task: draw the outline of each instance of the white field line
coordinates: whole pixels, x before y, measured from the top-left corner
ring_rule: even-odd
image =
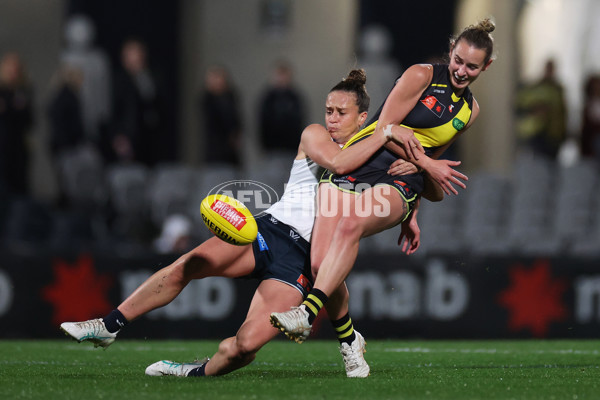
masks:
[[[414,347],[404,347],[402,348],[385,348],[383,352],[414,353],[451,353],[474,354],[525,354],[523,353],[532,354],[558,354],[565,355],[569,354],[578,355],[600,355],[600,350],[581,350],[567,349],[545,350],[504,350],[506,349],[501,350],[492,348],[468,349],[452,348],[436,348]]]

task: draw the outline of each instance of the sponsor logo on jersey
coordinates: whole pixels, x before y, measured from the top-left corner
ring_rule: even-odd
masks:
[[[235,228],[239,231],[245,226],[246,222],[245,216],[240,212],[230,205],[222,201],[217,199],[213,203],[210,208],[216,213],[222,217],[227,221]]]
[[[465,126],[465,123],[459,119],[458,118],[454,118],[452,121],[452,126],[458,131],[462,130]]]
[[[300,235],[294,231],[292,230],[291,229],[289,234],[290,236],[293,240],[298,240],[300,237]]]
[[[301,273],[299,277],[298,277],[297,281],[306,291],[310,291],[312,286],[309,279],[307,278],[302,274]]]
[[[260,232],[258,232],[257,235],[257,239],[259,246],[260,251],[262,251],[269,250],[268,246],[266,242]]]
[[[454,112],[453,111],[454,106],[452,103],[448,108],[450,113]]]
[[[439,118],[441,118],[446,107],[434,96],[429,96],[425,97],[421,102],[429,109]]]

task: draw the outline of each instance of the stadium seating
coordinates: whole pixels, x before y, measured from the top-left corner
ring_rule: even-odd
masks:
[[[121,216],[133,214],[140,215],[148,211],[149,204],[146,191],[150,176],[150,171],[146,166],[136,163],[126,163],[112,166],[107,170],[107,181],[112,205],[116,212]]]
[[[200,209],[200,203],[215,187],[223,183],[237,179],[239,179],[239,170],[235,167],[227,164],[213,165],[202,168],[198,168],[193,170],[192,184],[188,192],[188,198],[185,215],[187,215],[193,223],[194,236],[202,240],[209,238],[212,234],[204,225],[201,218]]]
[[[511,254],[518,255],[557,255],[562,254],[585,255],[599,254],[600,230],[600,167],[593,162],[583,161],[574,166],[564,167],[548,160],[521,157],[516,160],[511,174],[507,176],[481,171],[471,174],[467,190],[459,190],[459,196],[448,196],[440,203],[422,202],[419,217],[422,245],[416,256],[448,253],[473,254],[478,256]],[[291,161],[288,157],[266,157],[243,176],[235,168],[223,165],[193,169],[180,166],[157,166],[150,184],[150,205],[154,218],[159,221],[169,213],[178,211],[190,216],[206,238],[208,234],[199,219],[198,205],[210,189],[223,182],[242,178],[256,180],[282,190],[288,174]],[[360,253],[389,252],[401,254],[397,244],[400,228],[396,227],[361,241]]]
[[[187,214],[189,210],[189,202],[190,196],[194,188],[195,169],[179,164],[164,164],[154,169],[150,178],[148,185],[148,194],[150,210],[152,222],[158,226],[161,226],[168,215],[178,214]]]
[[[432,203],[427,201],[421,201],[421,206],[418,215],[418,220],[421,231],[421,244],[422,248],[419,250],[423,255],[431,253],[435,254],[444,253],[461,252],[465,250],[465,244],[463,230],[464,225],[465,197],[461,192],[458,196],[445,196],[445,199],[441,202]]]
[[[421,232],[421,247],[414,257],[453,253],[464,255],[571,255],[581,257],[600,257],[600,165],[586,159],[572,166],[564,167],[548,160],[520,157],[515,161],[512,173],[507,176],[481,171],[470,173],[467,190],[459,190],[459,196],[448,196],[440,203],[422,201],[419,216]],[[54,218],[45,207],[32,201],[2,197],[3,210],[0,227],[4,244],[41,244],[56,249],[89,246],[92,240],[101,248],[120,243],[125,247],[134,245],[127,238],[141,232],[147,236],[157,232],[168,215],[181,214],[193,221],[195,239],[202,240],[212,236],[200,220],[199,205],[201,201],[216,185],[238,179],[250,179],[269,185],[281,195],[293,159],[289,156],[269,155],[245,172],[228,165],[214,165],[197,168],[175,163],[164,164],[150,168],[135,163],[115,165],[105,169],[93,154],[78,152],[61,160],[61,171],[64,188],[72,209],[55,213]],[[362,240],[360,253],[384,252],[401,255],[397,242],[400,231],[399,226]],[[101,215],[108,203],[113,216]],[[109,216],[113,220],[110,226],[103,225]],[[150,223],[155,230],[148,229]]]
[[[16,252],[22,252],[26,253],[39,252],[46,248],[49,243],[51,237],[53,224],[53,216],[52,209],[47,205],[27,197],[15,197],[8,205],[7,217],[0,235],[0,247]]]
[[[103,162],[99,154],[93,148],[83,147],[72,151],[61,154],[58,162],[59,166],[58,170],[59,180],[66,198],[70,206],[76,208],[94,212],[105,207],[109,199]]]

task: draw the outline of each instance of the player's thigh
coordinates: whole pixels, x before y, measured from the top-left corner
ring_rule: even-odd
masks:
[[[270,314],[273,312],[280,312],[287,311],[293,306],[297,306],[302,302],[303,297],[299,290],[283,282],[271,279],[267,279],[260,283],[252,299],[247,316],[236,336],[237,341],[243,347],[257,350],[277,335],[279,331],[270,324]]]
[[[378,185],[362,192],[360,196],[356,199],[352,217],[359,225],[362,232],[362,237],[366,237],[385,230],[395,226],[404,219],[408,208],[407,203],[396,189],[388,185]]]
[[[185,262],[187,271],[194,278],[202,278],[208,276],[238,277],[247,275],[253,271],[255,266],[254,254],[252,245],[237,246],[227,243],[216,237],[212,237],[180,258],[181,262]]]
[[[311,261],[314,266],[318,266],[325,256],[329,248],[335,228],[344,214],[344,210],[348,213],[350,206],[355,200],[357,196],[354,194],[342,191],[327,182],[319,186],[317,201],[318,207],[317,215],[311,238]]]

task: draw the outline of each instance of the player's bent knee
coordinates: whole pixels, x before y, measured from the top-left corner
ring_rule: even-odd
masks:
[[[235,350],[239,357],[245,358],[250,357],[254,358],[255,355],[265,343],[259,343],[252,338],[245,335],[242,336],[238,335],[235,341]]]
[[[343,217],[339,222],[336,228],[336,235],[346,238],[352,239],[357,238],[359,239],[362,233],[362,229],[360,223],[356,218],[350,217]]]

